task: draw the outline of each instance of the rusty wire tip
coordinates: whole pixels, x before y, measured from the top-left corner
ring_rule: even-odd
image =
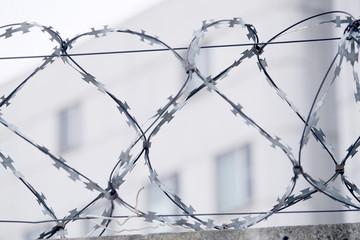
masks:
[[[344,175],[345,169],[345,165],[343,162],[342,164],[336,165],[335,172],[342,175],[343,173]]]
[[[151,142],[149,141],[144,141],[143,144],[143,148],[145,149],[149,149],[151,146]]]
[[[229,225],[225,223],[223,224],[222,225],[223,230],[224,229],[228,229],[229,227]]]
[[[57,232],[65,229],[65,223],[61,222],[58,223],[58,224],[53,227],[53,232]]]
[[[294,166],[293,169],[294,174],[297,176],[303,173],[303,169],[302,166]]]
[[[258,45],[254,45],[252,49],[252,51],[255,53],[253,54],[260,55],[265,51]]]
[[[112,201],[118,198],[119,197],[117,191],[115,189],[111,189],[113,190],[110,190],[109,195],[107,198]]]
[[[66,41],[62,41],[61,44],[61,51],[62,53],[66,53],[66,52],[68,48],[68,43]]]
[[[194,64],[187,64],[189,65],[185,66],[185,70],[188,75],[191,71],[193,73],[194,72],[196,68]]]

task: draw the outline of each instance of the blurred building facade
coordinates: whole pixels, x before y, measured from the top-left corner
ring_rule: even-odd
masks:
[[[159,178],[199,213],[238,212],[256,212],[269,210],[283,194],[293,175],[292,164],[279,149],[272,148],[267,140],[230,111],[231,107],[215,94],[204,89],[186,104],[174,117],[153,139],[150,154],[153,166],[159,174]],[[120,155],[131,143],[135,134],[114,104],[93,86],[83,81],[78,73],[59,59],[39,73],[18,93],[10,106],[1,111],[5,119],[18,127],[25,135],[64,157],[70,165],[103,187],[107,187],[107,180]],[[173,47],[187,46],[192,38],[193,30],[200,28],[204,19],[229,19],[239,17],[256,27],[261,41],[266,41],[281,30],[295,22],[314,14],[335,9],[350,9],[349,4],[296,1],[271,1],[252,3],[244,1],[220,1],[216,3],[168,0],[121,24],[123,27],[159,36],[161,40]],[[73,57],[77,62],[120,99],[126,101],[139,123],[146,124],[180,87],[186,79],[186,74],[180,62],[168,51]],[[273,136],[278,136],[297,153],[302,132],[303,124],[269,86],[263,73],[259,71],[255,57],[244,62],[217,85],[225,95],[242,105],[246,113]],[[270,45],[263,54],[274,79],[295,103],[303,115],[307,115],[318,87],[337,49],[336,42]],[[48,202],[60,216],[64,216],[75,207],[83,206],[97,194],[66,178],[67,173],[51,166],[51,160],[5,128],[0,127],[0,150],[14,160],[14,164],[34,187],[45,194]],[[344,122],[350,121],[347,125],[355,126],[356,118],[349,117],[354,110],[349,104],[352,100],[348,93],[350,84],[331,93],[322,109],[319,124],[340,157],[351,143],[347,139],[354,134],[354,129],[344,127]],[[156,187],[150,184],[147,168],[142,157],[119,190],[119,195],[133,205],[141,187],[146,186],[139,198],[139,209],[165,214],[181,213]],[[35,199],[11,173],[3,170],[0,181],[7,183],[1,186],[1,219],[45,219]],[[157,48],[140,41],[139,37],[115,34],[102,38],[86,39],[74,45],[69,53],[112,51]],[[248,47],[202,49],[197,60],[199,70],[206,76],[215,75],[236,60]],[[325,213],[321,214],[275,215],[256,226],[260,227],[282,225],[331,223],[354,221],[357,217],[343,214]],[[335,169],[320,145],[312,138],[303,153],[303,169],[318,178],[328,179]],[[245,31],[240,28],[224,28],[206,33],[202,45],[232,44],[248,42]],[[338,209],[343,205],[317,193],[313,198],[293,206],[290,210],[315,210]],[[10,224],[0,234],[1,238],[12,236],[18,239],[27,239],[45,229],[44,225],[32,226],[21,226]],[[284,36],[284,40],[337,36],[342,32],[329,25],[310,31],[296,32]],[[68,231],[72,237],[91,230],[92,222],[81,221]],[[23,79],[23,75],[1,87],[0,95],[6,95]],[[105,201],[94,207],[93,214],[100,214],[109,204]],[[231,216],[215,216],[217,223],[228,222],[235,217]],[[296,191],[306,188],[308,184],[300,178]],[[120,208],[116,208],[115,214],[127,213]],[[126,228],[131,229],[141,223],[128,224]],[[179,54],[184,55],[185,50],[179,50]]]

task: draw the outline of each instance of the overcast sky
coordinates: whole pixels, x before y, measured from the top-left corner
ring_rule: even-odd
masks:
[[[14,23],[29,22],[35,22],[47,26],[52,26],[54,30],[58,31],[63,39],[74,37],[76,34],[89,31],[91,27],[100,28],[107,24],[112,27],[117,26],[122,22],[148,8],[166,0],[86,0],[62,0],[58,1],[50,0],[9,0],[7,1],[2,1],[0,19],[0,26]],[[36,41],[36,39],[44,40],[44,38],[34,34],[29,34],[29,40],[24,40],[27,34],[23,35],[19,33],[15,36],[8,39],[0,38],[0,57],[49,54],[49,48],[43,51],[38,48],[43,46]],[[38,66],[30,60],[0,60],[0,85],[10,80],[21,72],[29,72],[32,66]],[[359,14],[359,7],[347,7],[350,6],[359,6],[359,1],[355,0],[334,1],[333,8],[339,10],[346,10],[352,12],[356,18]],[[29,66],[27,70],[26,63]],[[0,90],[0,97],[2,95]]]
[[[118,24],[148,8],[164,0],[105,0],[101,1],[97,0],[62,0],[58,1],[50,0],[12,0],[10,1],[2,1],[0,20],[0,26],[14,23],[29,22],[36,22],[43,25],[52,27],[60,33],[63,39],[74,37],[76,34],[89,31],[91,27],[99,28],[105,25],[113,26]],[[0,38],[0,57],[11,56],[47,54],[40,49],[34,48],[32,52],[26,51],[39,44],[31,44],[29,41],[36,41],[32,38],[24,44],[25,36],[16,36],[8,39]],[[21,70],[27,70],[25,65],[34,66],[29,60],[0,60],[0,84],[8,81]]]
[[[0,18],[0,24],[5,25],[11,23],[28,21],[31,22],[36,22],[44,25],[51,26],[65,36],[70,37],[80,32],[88,31],[92,27],[100,27],[104,25],[108,25],[120,22],[149,7],[164,0],[105,0],[101,1],[97,0],[63,0],[59,1],[49,0],[13,0],[2,2]]]

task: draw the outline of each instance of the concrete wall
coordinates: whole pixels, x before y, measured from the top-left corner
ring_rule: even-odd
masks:
[[[216,240],[220,239],[235,240],[241,239],[242,240],[260,240],[267,239],[288,240],[321,239],[325,239],[332,240],[330,239],[343,240],[360,239],[360,223],[352,223],[350,224],[331,224],[317,225],[295,226],[260,228],[256,228],[236,230],[206,231],[195,232],[177,233],[154,234],[142,235],[128,235],[112,236],[93,238],[77,238],[77,240],[133,240],[137,239],[150,240],[155,240],[190,239],[195,240],[199,239]]]

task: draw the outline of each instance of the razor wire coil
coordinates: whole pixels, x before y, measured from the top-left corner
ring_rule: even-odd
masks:
[[[127,29],[116,29],[105,27],[99,30],[94,29],[70,39],[64,40],[54,29],[39,24],[26,22],[17,24],[12,24],[0,27],[0,38],[11,38],[16,33],[27,33],[36,28],[50,36],[50,40],[59,44],[50,55],[14,57],[4,57],[0,59],[5,60],[20,58],[43,58],[42,64],[37,68],[9,94],[0,98],[0,123],[19,137],[50,158],[57,169],[61,169],[68,173],[68,177],[75,182],[81,182],[87,190],[98,192],[98,196],[79,210],[75,209],[71,210],[66,218],[59,218],[48,204],[44,195],[36,190],[15,167],[14,161],[10,156],[6,156],[0,151],[1,164],[18,178],[34,196],[43,210],[44,214],[49,216],[56,225],[51,229],[46,230],[38,237],[43,238],[49,238],[57,234],[64,235],[66,226],[75,221],[89,218],[81,216],[90,209],[93,204],[101,199],[107,199],[111,204],[110,208],[105,210],[101,224],[104,228],[100,236],[116,216],[112,216],[116,205],[132,211],[137,217],[142,217],[147,222],[157,221],[161,223],[183,227],[195,230],[235,228],[236,229],[249,227],[301,201],[307,200],[312,194],[321,193],[356,210],[360,210],[360,191],[357,186],[346,178],[344,174],[347,161],[355,155],[360,144],[360,136],[349,147],[345,156],[341,159],[335,158],[331,145],[327,140],[322,129],[317,127],[318,113],[330,90],[337,78],[343,65],[349,62],[351,66],[356,89],[355,96],[356,102],[360,102],[360,86],[358,74],[356,70],[360,43],[360,20],[355,20],[349,13],[338,11],[333,11],[315,15],[298,22],[285,29],[266,42],[261,44],[256,30],[253,25],[245,23],[241,18],[237,18],[215,21],[204,21],[202,27],[194,32],[194,36],[187,48],[173,48],[155,36],[148,35],[143,31],[135,31]],[[293,176],[284,194],[279,197],[274,207],[265,212],[257,212],[255,217],[250,214],[243,219],[236,218],[227,223],[216,225],[212,219],[203,220],[201,214],[195,214],[195,209],[163,184],[151,160],[150,153],[154,137],[166,123],[170,123],[178,111],[184,107],[188,100],[205,88],[224,101],[230,106],[233,114],[245,120],[246,124],[258,131],[271,145],[284,153],[291,163],[293,168]],[[47,148],[37,143],[25,135],[15,126],[6,120],[6,115],[1,114],[1,110],[9,106],[23,86],[27,84],[34,76],[56,60],[60,59],[80,75],[83,81],[91,84],[114,103],[121,114],[125,116],[129,126],[136,133],[136,137],[126,150],[122,151],[109,176],[108,185],[104,188],[70,165],[63,157],[55,155]],[[125,53],[124,51],[117,51],[96,53],[71,54],[67,52],[75,46],[76,41],[86,36],[98,38],[108,36],[108,33],[134,35],[139,37],[140,41],[161,47],[153,50],[141,50],[127,51],[126,53],[143,51],[170,51],[173,55],[182,65],[186,74],[186,79],[174,97],[169,97],[169,102],[160,108],[147,128],[143,128],[131,113],[127,102],[117,97],[72,57],[82,55],[111,54]],[[226,77],[228,73],[245,61],[251,58],[256,58],[258,66],[273,90],[291,109],[303,124],[303,128],[299,151],[297,157],[290,147],[284,144],[278,136],[272,136],[260,125],[247,115],[240,103],[234,102],[215,85]],[[308,114],[302,115],[283,90],[276,83],[267,69],[266,59],[262,57],[265,48],[271,44],[279,44],[312,41],[332,41],[339,40],[339,48],[323,78]],[[234,45],[201,46],[200,41],[210,28],[233,28],[237,25],[252,43],[236,45],[250,47],[241,53],[241,57],[214,77],[205,77],[197,66],[196,57],[203,47],[230,47]],[[124,183],[124,179],[136,166],[142,156],[148,168],[150,182],[158,187],[184,214],[176,215],[178,219],[174,221],[167,215],[159,215],[153,212],[142,211],[123,200],[118,189]],[[276,42],[277,38],[302,23],[325,16],[330,17],[328,21],[321,20],[318,24],[335,24],[335,28],[346,25],[342,38],[324,38],[294,41]],[[334,174],[327,180],[317,180],[304,169],[302,163],[302,150],[306,145],[311,135],[319,142],[333,162],[335,166]],[[351,195],[351,197],[341,195],[331,184],[337,178],[341,179]],[[294,189],[301,175],[311,186],[294,195]],[[202,80],[202,85],[189,92],[189,85],[195,76]],[[142,143],[141,150],[135,154],[130,154],[134,147]],[[178,50],[186,51],[185,58],[179,54]],[[329,81],[327,89],[323,86]],[[334,14],[342,15],[334,18]]]

